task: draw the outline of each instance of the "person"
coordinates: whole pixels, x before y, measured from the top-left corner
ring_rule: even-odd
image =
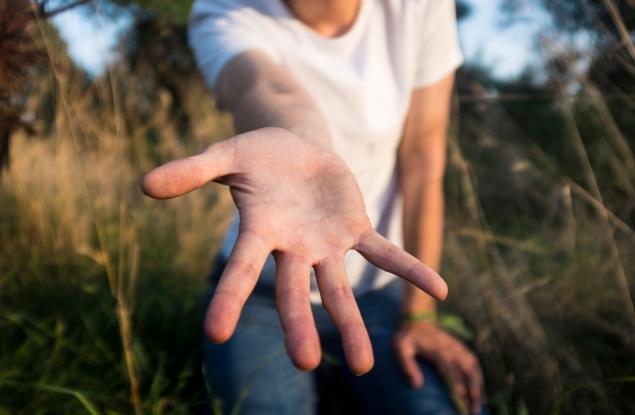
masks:
[[[217,261],[213,291],[204,323],[206,377],[217,403],[223,411],[248,414],[314,414],[317,398],[313,370],[321,364],[323,351],[334,359],[344,358],[351,370],[342,372],[364,413],[456,413],[457,408],[440,373],[451,382],[453,391],[471,412],[479,413],[483,399],[483,380],[477,357],[461,342],[434,323],[435,299],[445,299],[448,287],[435,271],[440,265],[443,222],[443,183],[447,132],[455,71],[463,61],[457,36],[454,0],[195,0],[190,16],[189,39],[198,65],[219,106],[232,114],[238,135],[208,147],[203,153],[158,167],[143,178],[143,192],[155,198],[174,198],[213,181],[228,185],[238,211]]]

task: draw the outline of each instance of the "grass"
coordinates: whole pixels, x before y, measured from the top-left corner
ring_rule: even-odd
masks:
[[[52,109],[39,138],[18,134],[13,137],[11,168],[2,175],[0,236],[1,347],[0,408],[9,413],[76,413],[81,410],[126,413],[187,413],[202,405],[198,347],[200,342],[199,311],[207,268],[230,216],[228,195],[213,188],[165,204],[143,198],[137,186],[142,172],[160,161],[201,150],[209,137],[221,137],[229,132],[227,118],[216,115],[210,100],[208,107],[194,101],[180,104],[194,109],[187,116],[204,118],[183,141],[168,93],[148,84],[145,91],[122,84],[131,79],[116,73],[92,84],[71,66],[63,54],[50,53],[54,69],[41,78],[40,89],[29,97],[26,110],[37,114]],[[137,97],[153,101],[148,115],[135,111],[136,120],[123,119],[125,100]],[[143,71],[138,69],[137,81],[143,78]],[[190,93],[190,100],[201,99]],[[149,90],[159,97],[147,96]],[[125,98],[117,93],[126,90]]]
[[[1,172],[0,191],[0,414],[119,413],[198,413],[205,408],[206,395],[200,367],[200,303],[206,287],[206,273],[232,211],[228,193],[216,185],[173,201],[159,202],[142,197],[137,186],[142,173],[160,162],[198,151],[214,140],[232,135],[227,116],[217,113],[186,51],[173,47],[184,74],[176,75],[159,53],[134,60],[128,55],[105,76],[91,81],[72,66],[55,36],[45,25],[40,27],[52,64],[39,77],[26,102],[26,112],[36,120],[36,136],[20,132],[13,135],[10,169]],[[549,104],[549,108],[531,108],[532,103],[472,99],[457,103],[457,121],[453,128],[448,157],[446,246],[443,269],[452,293],[443,312],[461,315],[467,322],[486,373],[489,403],[496,414],[635,413],[634,317],[631,296],[635,266],[635,235],[630,215],[634,202],[633,141],[615,119],[614,110],[599,95],[590,100],[583,96]],[[168,44],[183,45],[181,33],[147,29]],[[547,111],[537,133],[535,119],[524,120],[523,113]]]

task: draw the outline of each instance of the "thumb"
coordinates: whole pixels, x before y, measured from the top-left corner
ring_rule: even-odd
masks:
[[[424,383],[424,376],[418,362],[417,362],[415,349],[410,345],[401,344],[397,346],[396,350],[398,359],[401,366],[413,389],[418,389],[422,387]]]
[[[197,189],[208,182],[217,178],[234,172],[234,160],[232,148],[228,142],[221,142],[212,145],[203,152],[197,155],[169,162],[152,170],[144,176],[141,186],[143,192],[148,196],[159,199],[165,199],[177,197]]]

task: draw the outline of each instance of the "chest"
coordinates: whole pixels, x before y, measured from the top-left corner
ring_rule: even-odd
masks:
[[[355,38],[317,39],[307,33],[282,33],[278,42],[284,63],[303,87],[311,96],[330,125],[335,147],[346,158],[371,160],[379,155],[392,154],[399,142],[409,106],[412,89],[413,69],[412,55],[404,31],[395,29],[386,16],[376,12],[365,24],[364,30],[357,34]]]

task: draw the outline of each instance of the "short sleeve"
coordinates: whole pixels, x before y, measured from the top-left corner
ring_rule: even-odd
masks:
[[[274,48],[266,42],[266,38],[259,29],[264,18],[262,14],[245,2],[236,0],[196,0],[190,13],[188,28],[188,39],[198,67],[210,89],[215,92],[219,75],[224,66],[235,56],[248,50],[256,49],[266,53],[275,61],[279,63],[279,57]]]
[[[445,76],[454,71],[464,62],[458,38],[455,0],[428,0],[424,13],[420,33],[417,66],[414,82],[414,88],[426,86],[442,80]]]

